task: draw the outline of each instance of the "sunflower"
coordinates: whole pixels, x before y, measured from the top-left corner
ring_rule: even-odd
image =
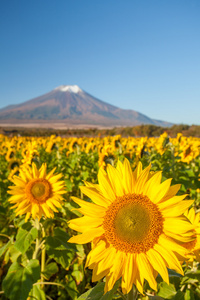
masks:
[[[13,168],[10,172],[8,176],[8,180],[11,181],[12,181],[14,175],[15,177],[18,173],[19,175],[19,166],[18,168],[17,166]]]
[[[107,172],[101,167],[98,174],[99,184],[92,184],[85,181],[85,186],[80,187],[83,193],[89,197],[94,203],[84,201],[75,197],[71,197],[81,207],[76,209],[83,214],[83,217],[75,219],[69,221],[70,228],[82,233],[70,238],[68,242],[82,244],[92,242],[92,249],[87,257],[86,266],[93,270],[92,280],[97,281],[106,276],[105,292],[111,290],[115,282],[122,277],[121,283],[122,293],[128,294],[134,283],[139,291],[143,294],[143,285],[145,278],[149,283],[150,287],[156,291],[157,287],[156,278],[159,272],[165,282],[169,283],[168,268],[172,269],[183,275],[183,271],[174,249],[183,256],[185,255],[185,249],[178,241],[182,243],[189,242],[193,239],[194,231],[194,227],[183,214],[186,210],[193,202],[192,200],[183,200],[186,195],[176,196],[177,191],[180,189],[180,185],[171,186],[171,178],[161,183],[162,172],[150,173],[151,164],[143,170],[140,161],[133,173],[129,162],[126,158],[122,164],[119,160],[116,169],[108,163],[107,168]]]
[[[21,164],[21,160],[17,158],[13,157],[14,158],[11,158],[8,165],[8,169],[11,171],[15,168],[17,168],[15,167],[19,168]]]
[[[13,204],[12,208],[15,209],[16,215],[21,215],[26,214],[26,222],[32,214],[33,219],[39,219],[43,216],[50,218],[54,216],[54,212],[59,211],[55,208],[60,208],[63,200],[62,194],[66,193],[64,181],[61,181],[62,174],[54,174],[55,168],[50,172],[46,175],[46,164],[43,164],[39,170],[37,169],[36,165],[32,162],[32,167],[28,166],[24,167],[19,170],[19,176],[14,176],[12,180],[15,185],[13,186],[9,186],[10,191],[9,189],[8,193],[12,195],[8,200]]]
[[[6,160],[9,161],[15,156],[15,150],[12,148],[11,148],[7,151],[6,156]]]
[[[193,206],[190,210],[186,211],[185,215],[192,224],[195,225],[195,231],[196,237],[193,241],[183,244],[183,246],[190,252],[187,254],[187,258],[189,259],[189,262],[194,262],[192,261],[197,260],[199,263],[200,261],[200,213],[195,213],[195,210]]]

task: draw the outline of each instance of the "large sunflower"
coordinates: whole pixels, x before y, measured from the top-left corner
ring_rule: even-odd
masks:
[[[195,210],[193,206],[190,210],[186,211],[186,213],[185,214],[188,219],[195,227],[195,237],[196,237],[193,241],[186,243],[183,244],[183,245],[189,252],[188,254],[187,252],[187,257],[189,260],[189,262],[196,260],[199,262],[200,262],[200,213],[195,213]]]
[[[85,216],[70,221],[69,227],[83,234],[71,237],[69,242],[80,244],[92,242],[92,249],[87,257],[86,266],[93,270],[92,280],[97,281],[106,276],[105,292],[111,290],[115,282],[122,277],[121,285],[123,293],[127,294],[135,283],[138,290],[143,294],[143,288],[144,278],[148,281],[150,286],[156,291],[157,285],[155,278],[159,272],[165,282],[169,283],[168,268],[172,269],[183,275],[183,272],[174,250],[181,255],[185,256],[185,249],[179,244],[191,241],[193,238],[193,226],[183,214],[193,201],[183,200],[185,195],[179,196],[175,196],[181,185],[170,186],[171,178],[161,183],[161,172],[150,173],[150,164],[146,169],[142,170],[142,165],[140,161],[133,173],[130,164],[126,158],[123,164],[119,161],[116,169],[110,165],[107,166],[107,172],[101,167],[98,176],[99,184],[92,184],[87,182],[81,188],[82,192],[90,198],[94,203],[84,201],[75,197],[72,199],[81,207],[77,209]]]
[[[15,209],[16,215],[21,215],[26,214],[26,221],[32,215],[33,219],[37,218],[40,219],[43,215],[49,218],[53,217],[55,212],[57,212],[57,207],[61,207],[61,204],[63,200],[62,194],[66,193],[64,181],[61,181],[62,174],[54,174],[55,168],[50,172],[46,175],[46,164],[43,164],[39,171],[33,162],[32,166],[26,166],[19,170],[19,176],[14,176],[12,180],[15,185],[13,186],[9,186],[10,190],[7,192],[12,195],[8,200],[15,205],[11,207]]]

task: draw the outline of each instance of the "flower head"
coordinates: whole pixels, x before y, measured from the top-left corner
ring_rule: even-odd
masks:
[[[14,176],[12,180],[15,185],[8,187],[11,189],[7,192],[12,195],[8,201],[15,205],[11,208],[15,208],[16,215],[21,215],[26,214],[26,221],[32,215],[33,219],[37,218],[40,219],[43,215],[49,218],[53,217],[55,212],[57,212],[57,207],[61,207],[61,204],[63,200],[62,194],[66,193],[64,181],[61,181],[62,174],[54,174],[55,168],[48,174],[46,174],[46,164],[43,164],[39,171],[33,162],[32,166],[26,166],[19,170],[19,176]]]
[[[193,241],[183,244],[183,245],[189,252],[188,254],[187,252],[187,257],[189,260],[189,262],[196,260],[199,262],[200,262],[200,213],[195,213],[195,210],[193,206],[190,210],[186,211],[186,213],[185,214],[188,219],[195,227],[195,238]]]
[[[81,244],[91,242],[92,244],[92,249],[87,257],[86,266],[93,270],[93,275],[92,280],[97,281],[106,276],[105,292],[111,290],[115,282],[120,278],[122,278],[121,284],[123,293],[127,294],[131,289],[134,283],[138,290],[143,294],[143,285],[145,278],[151,287],[156,291],[157,287],[156,277],[159,272],[165,282],[169,283],[169,278],[167,268],[172,269],[183,275],[182,268],[177,258],[176,254],[185,255],[185,248],[181,246],[179,242],[185,243],[193,239],[193,226],[183,214],[193,201],[184,200],[185,195],[179,196],[175,196],[181,185],[171,186],[171,178],[161,183],[161,172],[150,173],[150,164],[146,169],[142,170],[142,165],[140,161],[133,173],[129,162],[125,159],[123,164],[119,161],[116,169],[110,165],[107,166],[107,172],[101,167],[98,176],[99,184],[92,184],[87,182],[81,188],[82,192],[90,198],[94,203],[84,201],[75,197],[72,199],[81,207],[77,209],[85,216],[70,221],[70,228],[82,233],[72,237],[68,242]]]

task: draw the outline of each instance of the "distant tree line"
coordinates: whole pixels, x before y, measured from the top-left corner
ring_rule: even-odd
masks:
[[[200,137],[200,125],[191,125],[191,126],[184,124],[180,124],[178,125],[174,125],[170,127],[163,127],[152,125],[141,125],[130,127],[116,127],[109,129],[100,129],[96,128],[86,129],[54,129],[36,128],[14,127],[0,127],[0,133],[5,135],[12,136],[48,136],[53,135],[65,137],[80,137],[84,136],[89,137],[97,137],[97,136],[101,137],[108,136],[121,135],[122,137],[126,137],[130,136],[135,137],[145,137],[143,136],[152,137],[159,136],[166,131],[170,137],[176,137],[177,133],[181,133],[185,136]]]

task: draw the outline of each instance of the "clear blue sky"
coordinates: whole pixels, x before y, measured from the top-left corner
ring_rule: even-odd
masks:
[[[194,0],[69,0],[8,0],[0,2],[0,108],[10,104],[18,104],[48,92],[60,85],[76,85],[96,97],[109,103],[125,109],[133,109],[153,118],[175,123],[196,124],[200,125],[200,0]]]

